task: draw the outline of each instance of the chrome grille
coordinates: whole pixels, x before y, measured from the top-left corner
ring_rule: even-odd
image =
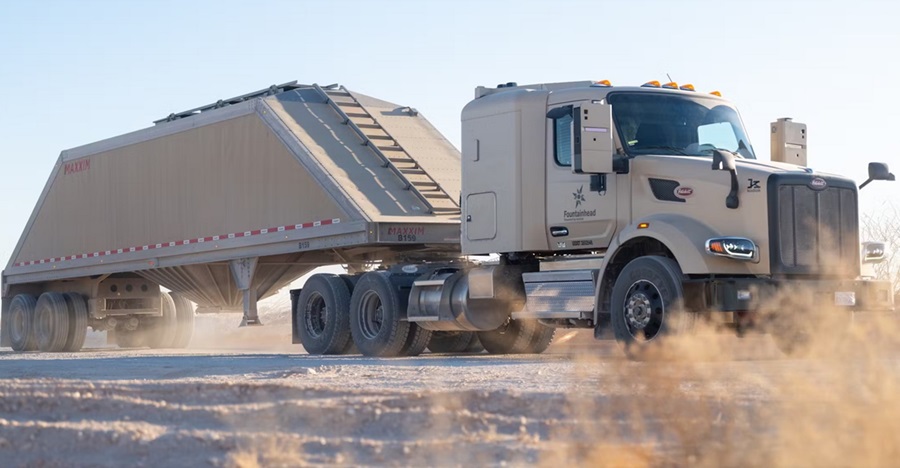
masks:
[[[771,265],[773,274],[796,274],[824,276],[856,277],[859,273],[859,257],[857,191],[852,182],[841,179],[826,179],[828,187],[818,190],[811,187],[812,176],[794,176],[773,177],[769,183],[770,205]]]

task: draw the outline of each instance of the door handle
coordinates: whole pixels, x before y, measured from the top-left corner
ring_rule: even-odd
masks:
[[[568,236],[569,232],[567,228],[563,226],[553,226],[551,227],[550,228],[550,233],[552,237],[561,237]]]

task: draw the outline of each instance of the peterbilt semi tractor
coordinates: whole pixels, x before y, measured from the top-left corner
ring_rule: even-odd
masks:
[[[166,116],[148,128],[62,152],[2,277],[2,345],[21,351],[78,351],[87,329],[104,330],[119,346],[184,347],[190,340],[195,313],[241,310],[244,325],[260,325],[256,304],[320,265],[346,265],[347,275],[315,274],[291,294],[293,339],[313,355],[358,352],[367,356],[411,356],[424,352],[540,353],[549,346],[557,328],[592,328],[597,338],[612,336],[634,357],[707,318],[743,330],[760,323],[764,311],[774,325],[765,327],[785,351],[796,347],[798,327],[776,325],[794,309],[773,307],[786,292],[808,290],[810,299],[848,311],[893,311],[890,284],[860,277],[857,186],[851,179],[806,168],[806,126],[783,118],[772,124],[772,161],[758,160],[735,107],[717,93],[702,93],[674,83],[619,87],[606,82],[583,81],[519,86],[513,83],[475,89],[475,98],[462,111],[462,151],[458,151],[414,108],[391,103],[340,87],[288,83]],[[893,180],[885,164],[870,163],[870,180]],[[865,261],[876,261],[881,253],[861,250]]]

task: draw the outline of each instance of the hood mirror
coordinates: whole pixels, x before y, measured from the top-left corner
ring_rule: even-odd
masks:
[[[740,204],[738,193],[739,187],[735,159],[735,154],[721,149],[717,149],[713,151],[712,166],[712,170],[728,171],[730,174],[731,184],[729,193],[726,198],[726,207],[730,209],[737,209]]]
[[[871,182],[876,180],[885,181],[895,181],[895,175],[890,172],[886,163],[876,162],[872,162],[868,164],[868,179],[859,186],[859,190],[863,188]]]

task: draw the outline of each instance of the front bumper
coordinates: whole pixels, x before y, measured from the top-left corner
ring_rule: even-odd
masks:
[[[741,311],[755,311],[779,306],[784,303],[801,301],[817,307],[831,307],[856,312],[888,312],[894,310],[894,295],[891,282],[874,280],[830,280],[747,278],[716,278],[701,280],[688,280],[686,284],[699,285],[703,295],[702,299],[706,310],[717,310],[726,312]],[[693,292],[698,288],[691,288]]]

